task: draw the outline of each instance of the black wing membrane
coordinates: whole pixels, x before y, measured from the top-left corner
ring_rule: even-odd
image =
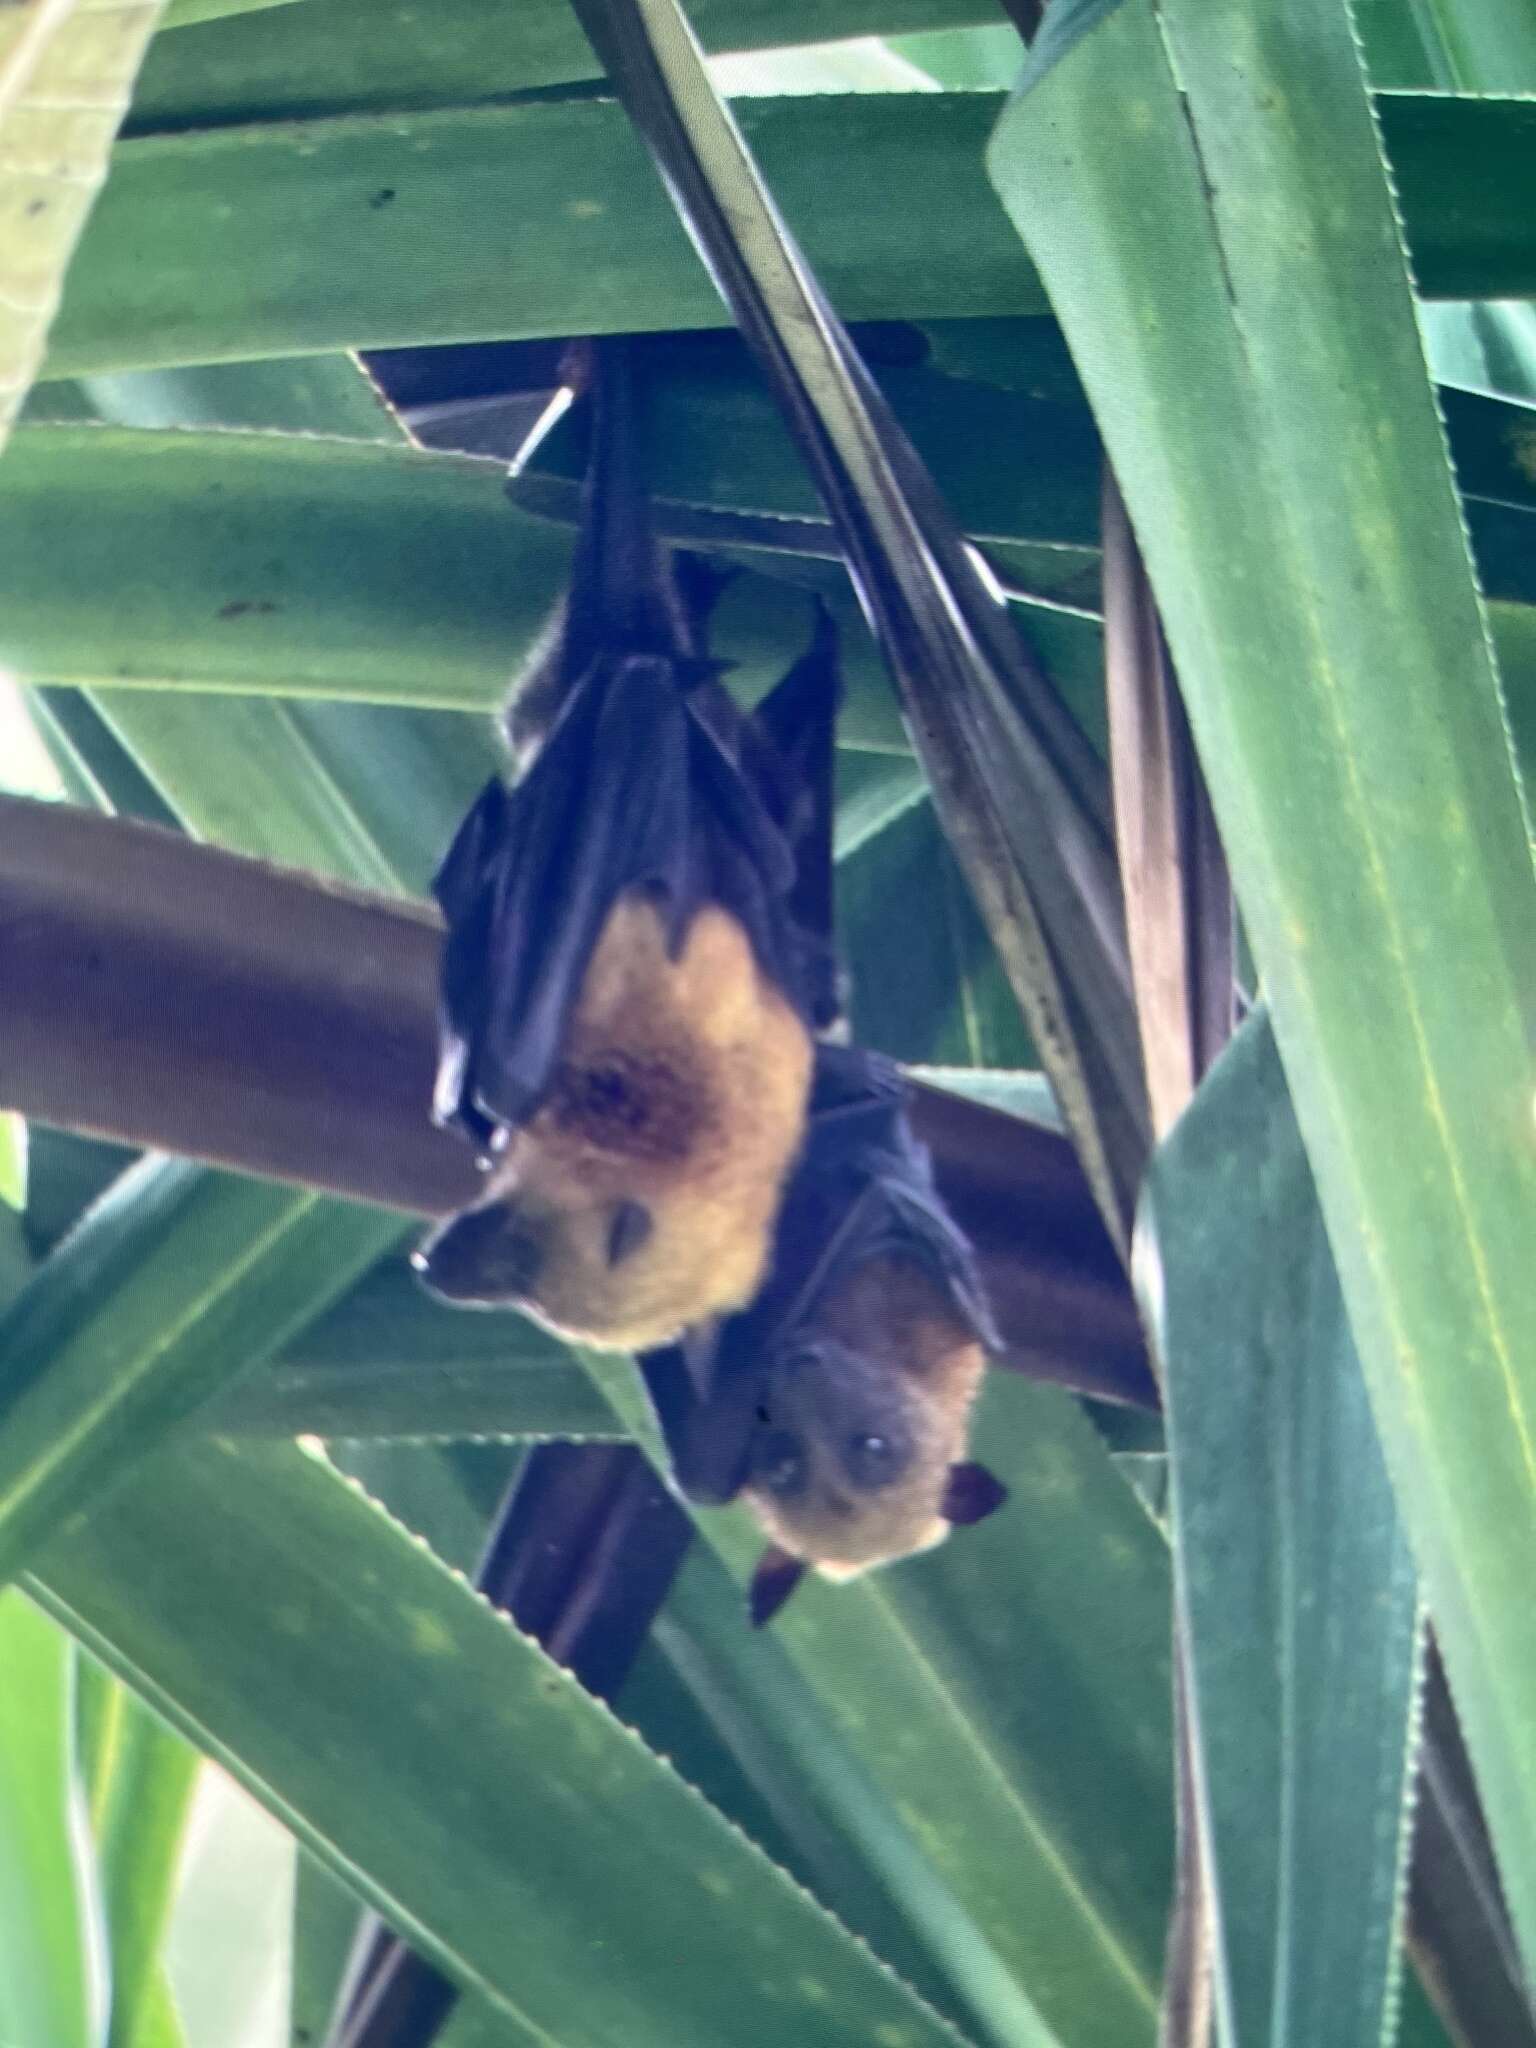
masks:
[[[697,901],[702,864],[689,770],[690,722],[670,665],[656,657],[640,656],[590,667],[523,783],[510,792],[498,781],[489,784],[468,816],[433,885],[449,927],[443,966],[443,1043],[434,1108],[438,1122],[456,1125],[482,1144],[496,1127],[524,1123],[546,1092],[599,935],[619,896],[636,887],[654,892],[673,932],[685,925]]]
[[[715,93],[677,0],[572,0],[577,16],[655,160],[675,205],[783,410],[835,524],[859,597],[894,676],[941,815],[1041,1048],[1112,1234],[1123,1251],[1150,1136],[1105,776],[1087,741],[1026,651],[926,470],[874,384],[772,205],[734,121]]]

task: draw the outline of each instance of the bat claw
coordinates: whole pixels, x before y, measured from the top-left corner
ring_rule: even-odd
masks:
[[[752,1627],[761,1629],[779,1612],[794,1592],[806,1570],[805,1562],[776,1545],[768,1545],[754,1572],[748,1595],[749,1616]]]

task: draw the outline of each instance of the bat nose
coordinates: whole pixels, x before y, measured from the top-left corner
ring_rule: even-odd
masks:
[[[412,1265],[428,1290],[449,1301],[492,1304],[526,1299],[537,1281],[541,1263],[540,1247],[532,1235],[520,1225],[512,1207],[498,1202],[451,1218],[429,1237],[412,1256]]]

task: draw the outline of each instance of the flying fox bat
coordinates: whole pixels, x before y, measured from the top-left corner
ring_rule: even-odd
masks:
[[[465,1306],[517,1306],[563,1335],[613,1349],[652,1345],[752,1299],[764,1271],[784,1180],[803,1139],[814,1030],[836,1008],[830,952],[806,923],[795,849],[828,839],[837,657],[828,621],[760,717],[738,712],[701,643],[709,593],[683,587],[656,543],[638,473],[623,349],[604,343],[598,354],[591,458],[571,593],[543,670],[514,700],[513,738],[527,762],[513,787],[493,778],[464,820],[433,885],[447,924],[434,1116],[478,1145],[487,1171],[484,1199],[440,1228],[416,1256],[430,1289]]]
[[[752,1619],[761,1625],[781,1606],[809,1564],[834,1581],[930,1548],[958,1524],[977,1521],[1001,1504],[1006,1489],[965,1455],[969,1412],[995,1338],[969,1247],[940,1203],[926,1150],[911,1133],[898,1071],[880,1056],[849,1047],[819,1045],[808,1135],[780,1212],[770,1276],[749,1310],[641,1361],[683,1493],[714,1505],[742,1496],[770,1537],[750,1595]]]

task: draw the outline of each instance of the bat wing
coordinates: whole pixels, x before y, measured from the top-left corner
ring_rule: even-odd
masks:
[[[713,1333],[691,1333],[684,1341],[641,1354],[638,1363],[666,1443],[674,1483],[685,1498],[700,1505],[724,1505],[737,1496],[746,1479],[751,1442],[759,1425],[760,1385],[751,1373],[736,1372],[724,1377],[715,1371]]]
[[[811,923],[830,853],[832,748],[837,697],[835,646],[819,628],[816,647],[786,677],[775,716],[781,730],[793,709],[793,750],[784,755],[752,720],[739,718],[723,737],[715,667],[699,657],[635,654],[596,659],[571,695],[525,776],[512,790],[492,782],[466,817],[433,884],[449,928],[441,980],[440,1052],[434,1110],[437,1119],[485,1145],[499,1127],[525,1123],[548,1089],[598,938],[618,899],[639,889],[657,902],[675,952],[701,902],[719,902],[743,927],[761,969],[810,1023],[824,1022],[837,1008],[831,939]],[[805,771],[814,772],[814,786],[796,786]]]
[[[837,629],[831,613],[818,598],[812,644],[756,709],[753,726],[774,766],[764,774],[774,793],[767,797],[793,858],[794,878],[787,908],[802,949],[801,975],[806,988],[809,1013],[817,1030],[829,1028],[843,1013],[843,994],[834,940],[833,856],[835,732],[842,694]]]
[[[495,1127],[526,1121],[548,1087],[596,943],[615,902],[631,889],[652,889],[674,923],[685,923],[696,897],[699,863],[691,846],[690,733],[687,710],[668,661],[641,656],[593,665],[522,782],[513,790],[489,784],[461,826],[433,886],[448,924],[441,983],[442,1017],[435,1115],[483,1144]]]

